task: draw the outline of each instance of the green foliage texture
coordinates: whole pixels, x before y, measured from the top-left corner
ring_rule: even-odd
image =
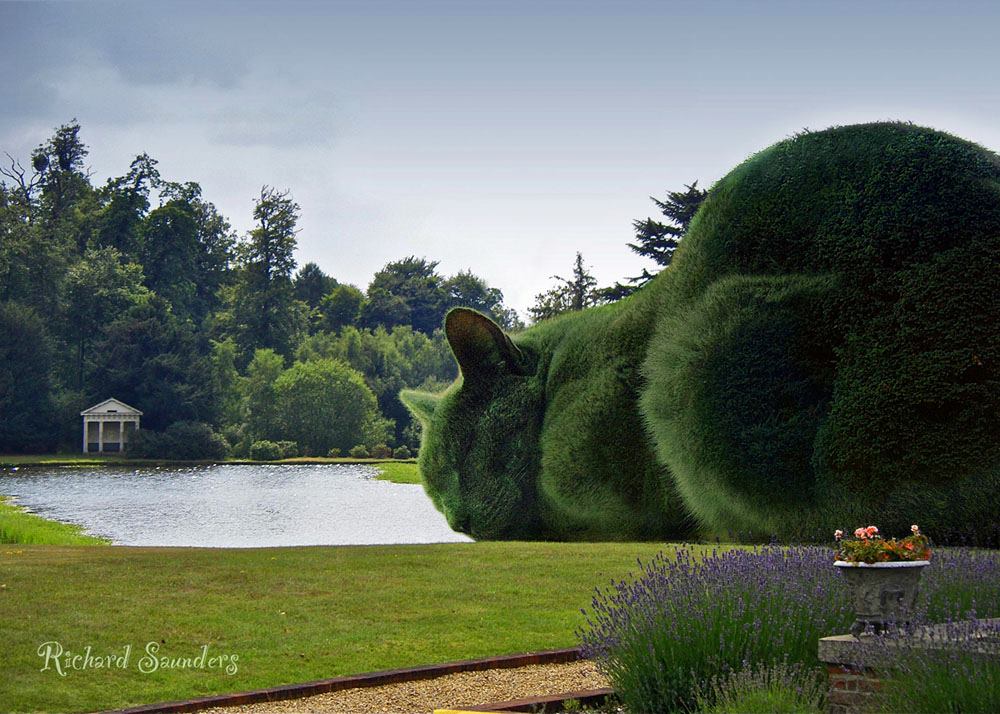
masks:
[[[404,400],[425,426],[420,460],[427,490],[453,527],[479,538],[662,538],[695,531],[825,538],[830,530],[876,521],[883,530],[903,531],[914,521],[939,538],[995,538],[996,493],[1000,480],[1000,187],[1000,157],[945,133],[900,123],[876,123],[802,134],[752,156],[712,187],[668,269],[636,294],[617,303],[565,315],[509,338],[484,316],[466,309],[449,312],[445,330],[463,375],[442,395],[404,392]]]
[[[294,441],[308,454],[325,455],[332,448],[349,449],[361,434],[374,439],[378,437],[379,418],[375,396],[365,383],[362,375],[344,363],[329,358],[306,362],[298,362],[280,374],[274,383],[275,402],[273,407],[283,435]]]
[[[226,458],[228,450],[227,444],[222,436],[213,432],[209,425],[201,422],[179,421],[171,423],[164,431],[155,431],[148,429],[142,429],[134,433],[127,450],[130,457],[144,458],[195,460],[221,460]]]

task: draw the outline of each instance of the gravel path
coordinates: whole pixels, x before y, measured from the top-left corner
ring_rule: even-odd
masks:
[[[608,686],[607,681],[590,661],[583,660],[564,664],[537,665],[515,668],[456,673],[432,679],[349,690],[284,701],[204,710],[207,714],[428,714],[436,708],[457,708],[513,699],[604,687]]]

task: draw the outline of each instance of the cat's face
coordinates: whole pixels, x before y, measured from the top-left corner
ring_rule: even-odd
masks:
[[[517,538],[537,534],[539,523],[535,495],[539,470],[539,433],[544,411],[542,379],[536,373],[537,358],[529,350],[519,348],[494,322],[474,311],[462,308],[450,311],[445,322],[447,338],[461,369],[461,377],[442,395],[405,391],[400,397],[421,423],[424,431],[419,461],[427,492],[452,528],[481,539]]]

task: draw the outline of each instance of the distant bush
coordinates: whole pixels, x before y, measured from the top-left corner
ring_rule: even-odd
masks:
[[[349,450],[349,455],[353,458],[369,458],[370,454],[366,446],[360,445],[356,445]]]
[[[153,458],[177,460],[220,460],[226,458],[229,448],[225,439],[208,425],[200,422],[179,421],[170,425],[162,432],[143,429],[133,433],[127,446],[128,456],[136,458]]]
[[[293,458],[300,455],[299,446],[296,441],[285,440],[281,440],[276,442],[280,450],[281,458]]]
[[[330,458],[337,458],[341,456],[342,450],[339,448],[335,447],[328,450],[327,457]]]
[[[273,461],[283,458],[281,446],[277,443],[269,440],[260,440],[253,443],[250,448],[250,455],[253,460],[264,461]]]
[[[280,374],[274,382],[273,415],[277,425],[276,429],[258,433],[294,439],[302,449],[313,454],[327,453],[330,448],[346,448],[353,443],[363,442],[374,443],[384,431],[375,396],[365,382],[363,375],[343,362],[329,359],[319,359],[308,362],[297,362]]]
[[[221,433],[230,446],[229,455],[236,458],[245,459],[250,458],[250,447],[252,443],[251,437],[245,424],[230,425],[223,428]]]
[[[370,454],[372,458],[378,458],[380,459],[391,458],[393,453],[391,448],[384,444],[379,444],[371,448]]]
[[[404,446],[397,447],[392,453],[393,458],[398,459],[407,459],[411,457],[411,453],[408,447]]]

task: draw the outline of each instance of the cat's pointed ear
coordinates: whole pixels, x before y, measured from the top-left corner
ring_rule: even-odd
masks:
[[[439,395],[413,390],[404,390],[400,392],[400,398],[403,403],[425,428],[429,425],[440,399]]]
[[[518,348],[497,324],[483,314],[467,308],[455,308],[448,313],[445,320],[445,331],[450,346],[458,362],[465,380],[487,378],[503,374],[526,374],[525,359]]]

